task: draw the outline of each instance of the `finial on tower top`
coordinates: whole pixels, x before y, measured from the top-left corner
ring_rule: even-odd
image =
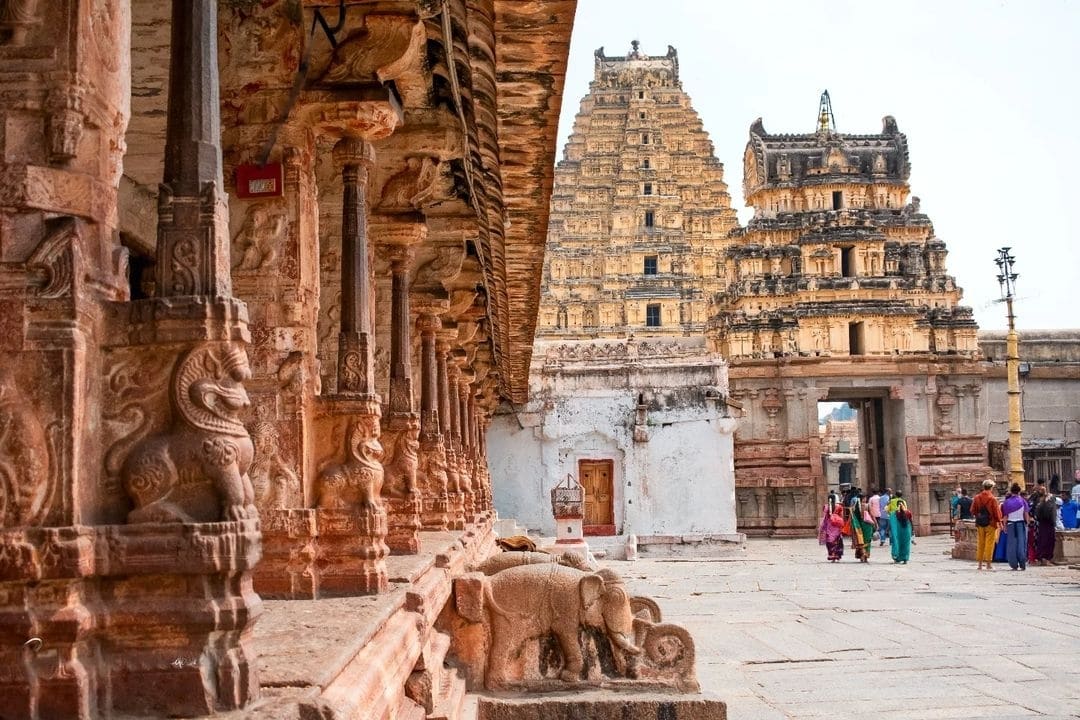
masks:
[[[628,53],[627,58],[630,59],[640,59],[643,57],[641,53],[639,48],[640,44],[639,40],[635,39],[631,41],[632,50]]]
[[[822,94],[820,99],[817,128],[818,133],[828,134],[836,132],[835,122],[831,105],[831,99],[827,88]]]

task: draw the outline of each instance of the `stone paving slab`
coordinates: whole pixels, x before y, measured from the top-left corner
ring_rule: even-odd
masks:
[[[826,563],[824,550],[813,540],[748,540],[743,558],[654,559],[606,563],[623,575],[633,592],[658,598],[666,620],[683,624],[694,634],[698,651],[698,674],[703,689],[726,700],[731,720],[789,720],[868,716],[876,720],[974,718],[1080,718],[1080,572],[1064,567],[1031,567],[1022,573],[997,565],[994,573],[977,572],[973,562],[949,558],[949,537],[919,538],[908,565],[893,564],[886,548],[875,547],[869,565],[847,558],[837,565]]]

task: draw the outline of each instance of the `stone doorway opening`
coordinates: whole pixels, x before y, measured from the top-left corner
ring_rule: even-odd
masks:
[[[824,400],[819,403],[819,428],[822,452],[822,472],[826,493],[830,490],[841,490],[847,485],[858,487],[868,494],[892,487],[908,491],[907,483],[895,481],[903,476],[906,464],[904,442],[902,401],[889,398],[888,388],[830,388]]]
[[[583,531],[586,536],[616,535],[614,516],[614,462],[610,459],[582,459],[578,461],[579,480],[585,491],[585,498]]]

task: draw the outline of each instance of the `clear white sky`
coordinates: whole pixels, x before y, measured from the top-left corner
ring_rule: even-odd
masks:
[[[760,115],[768,132],[813,132],[820,91],[830,90],[838,130],[853,133],[880,132],[882,116],[893,115],[909,141],[912,189],[949,249],[948,265],[984,330],[1005,326],[994,262],[998,247],[1011,246],[1018,262],[1017,316],[1018,328],[1080,328],[1080,203],[1075,196],[1080,164],[1080,0],[912,0],[902,3],[807,0],[732,2],[716,0],[579,0],[560,127],[559,157],[593,72],[593,50],[603,46],[607,55],[624,54],[636,37],[647,54],[664,54],[669,43],[678,49],[682,82],[711,137],[742,223],[749,217],[742,195],[742,156],[751,122]]]

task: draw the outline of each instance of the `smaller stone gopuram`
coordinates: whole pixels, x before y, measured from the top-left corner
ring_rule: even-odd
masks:
[[[755,215],[746,227],[733,232],[727,254],[728,286],[710,333],[728,363],[731,395],[745,413],[734,441],[739,528],[750,534],[806,534],[814,529],[825,495],[816,405],[820,401],[848,401],[859,410],[861,486],[874,490],[891,486],[908,496],[920,532],[947,525],[950,490],[961,484],[973,488],[989,474],[980,395],[983,379],[971,309],[960,305],[961,290],[945,268],[946,246],[910,191],[908,141],[892,117],[885,117],[879,134],[848,134],[837,131],[828,93],[823,94],[816,131],[804,134],[770,134],[759,119],[752,124],[744,159],[744,194]]]

